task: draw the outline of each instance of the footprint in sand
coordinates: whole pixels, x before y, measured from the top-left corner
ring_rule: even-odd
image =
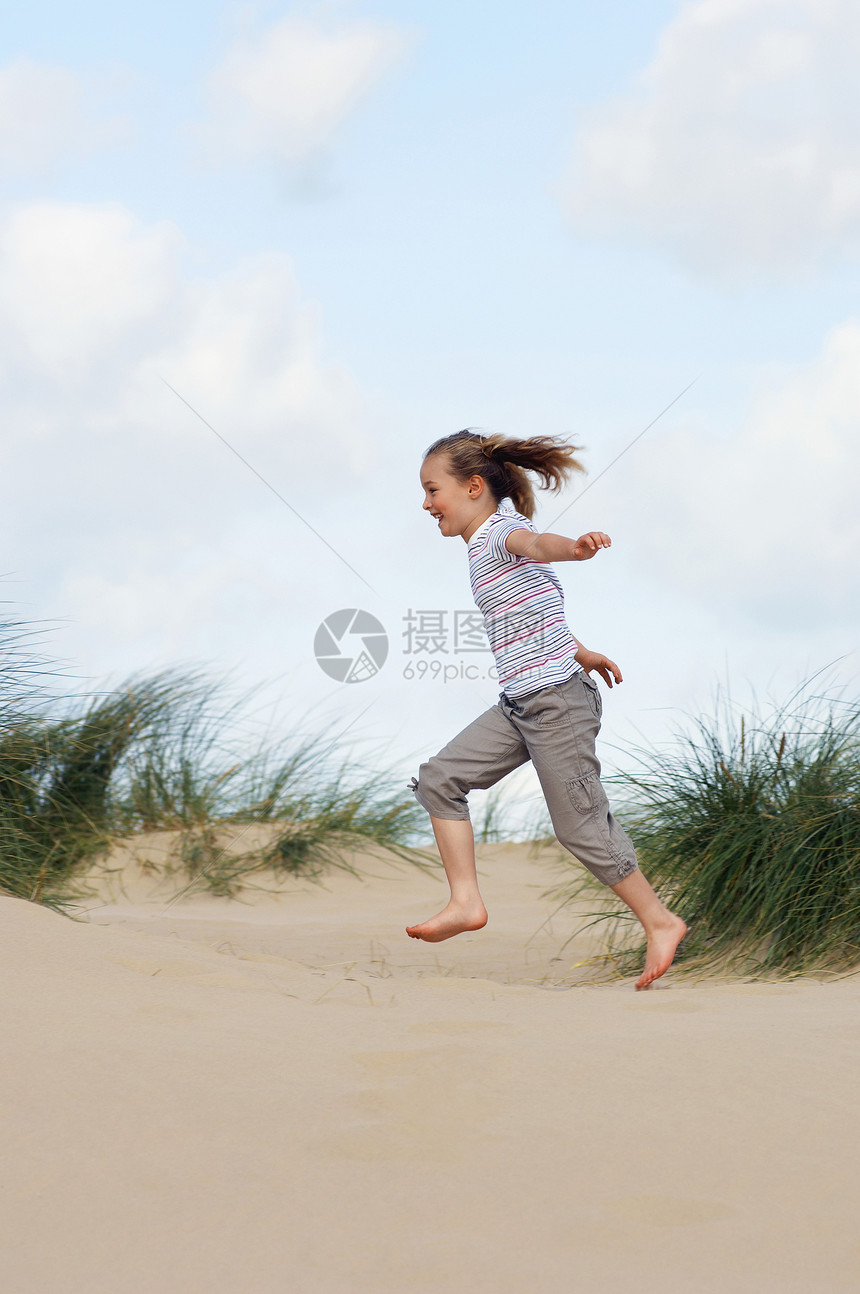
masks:
[[[664,1195],[636,1195],[619,1197],[613,1203],[613,1215],[655,1226],[678,1226],[683,1227],[720,1221],[738,1214],[738,1209],[717,1201]]]
[[[351,1091],[349,1101],[350,1112],[335,1135],[328,1134],[316,1144],[336,1160],[356,1160],[363,1163],[396,1162],[420,1162],[449,1166],[454,1162],[469,1162],[481,1153],[487,1134],[487,1122],[504,1109],[498,1095],[488,1090],[481,1071],[470,1067],[472,1050],[452,1042],[438,1042],[429,1048],[353,1052],[351,1059],[362,1069],[369,1083]]]
[[[246,989],[260,987],[259,982],[253,978],[231,970],[206,970],[200,963],[175,959],[144,960],[140,959],[110,958],[117,964],[143,975],[171,979],[178,979],[209,987],[241,988]]]
[[[409,1026],[410,1031],[423,1035],[427,1033],[435,1033],[457,1035],[470,1034],[488,1030],[509,1029],[510,1027],[506,1022],[498,1021],[472,1020],[438,1020]]]

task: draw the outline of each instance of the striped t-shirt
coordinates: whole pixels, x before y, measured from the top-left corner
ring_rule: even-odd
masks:
[[[512,531],[524,529],[538,533],[531,521],[514,511],[500,509],[483,523],[467,542],[472,593],[483,616],[489,643],[495,659],[501,688],[509,698],[522,696],[548,686],[565,682],[582,668],[574,659],[578,646],[564,618],[564,597],[561,585],[551,566],[509,552],[505,545],[506,538]]]

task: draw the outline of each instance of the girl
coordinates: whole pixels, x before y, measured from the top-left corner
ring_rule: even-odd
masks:
[[[436,441],[425,454],[421,472],[424,504],[445,537],[461,536],[467,545],[472,592],[483,615],[502,690],[498,702],[420,768],[410,787],[428,812],[451,891],[450,903],[436,917],[406,929],[411,937],[435,942],[485,926],[488,917],[478,888],[473,837],[466,797],[471,788],[488,788],[531,758],[559,841],[631,908],[648,937],[645,967],[635,987],[645,989],[668,969],[686,929],[684,922],[664,906],[638,868],[633,844],[610,812],[594,748],[603,704],[591,671],[597,671],[609,688],[623,680],[618,666],[603,654],[588,650],[573,637],[564,619],[562,588],[549,562],[589,560],[612,542],[604,532],[590,532],[576,540],[537,531],[532,522],[536,499],[527,472],[537,474],[544,488],[560,489],[571,472],[584,470],[575,457],[576,448],[544,436],[520,440],[462,431]],[[510,498],[515,510],[501,506]]]

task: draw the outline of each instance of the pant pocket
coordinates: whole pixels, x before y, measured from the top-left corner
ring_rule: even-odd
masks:
[[[583,670],[583,683],[588,701],[594,715],[599,721],[602,717],[602,700],[598,685]]]
[[[541,702],[537,717],[539,728],[551,728],[569,725],[570,719],[568,707],[564,697],[558,688],[548,689]]]
[[[565,786],[569,798],[575,810],[582,815],[591,815],[597,806],[600,783],[598,774],[596,772],[583,777],[566,782]]]

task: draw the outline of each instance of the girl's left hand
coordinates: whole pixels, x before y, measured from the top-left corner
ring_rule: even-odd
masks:
[[[611,539],[606,533],[596,531],[587,533],[574,542],[574,560],[586,560],[591,558],[602,548],[607,548],[611,546]]]
[[[588,674],[594,669],[601,676],[609,688],[613,687],[613,682],[620,684],[623,680],[620,670],[616,663],[602,653],[596,652],[580,646],[575,655],[575,659]]]

